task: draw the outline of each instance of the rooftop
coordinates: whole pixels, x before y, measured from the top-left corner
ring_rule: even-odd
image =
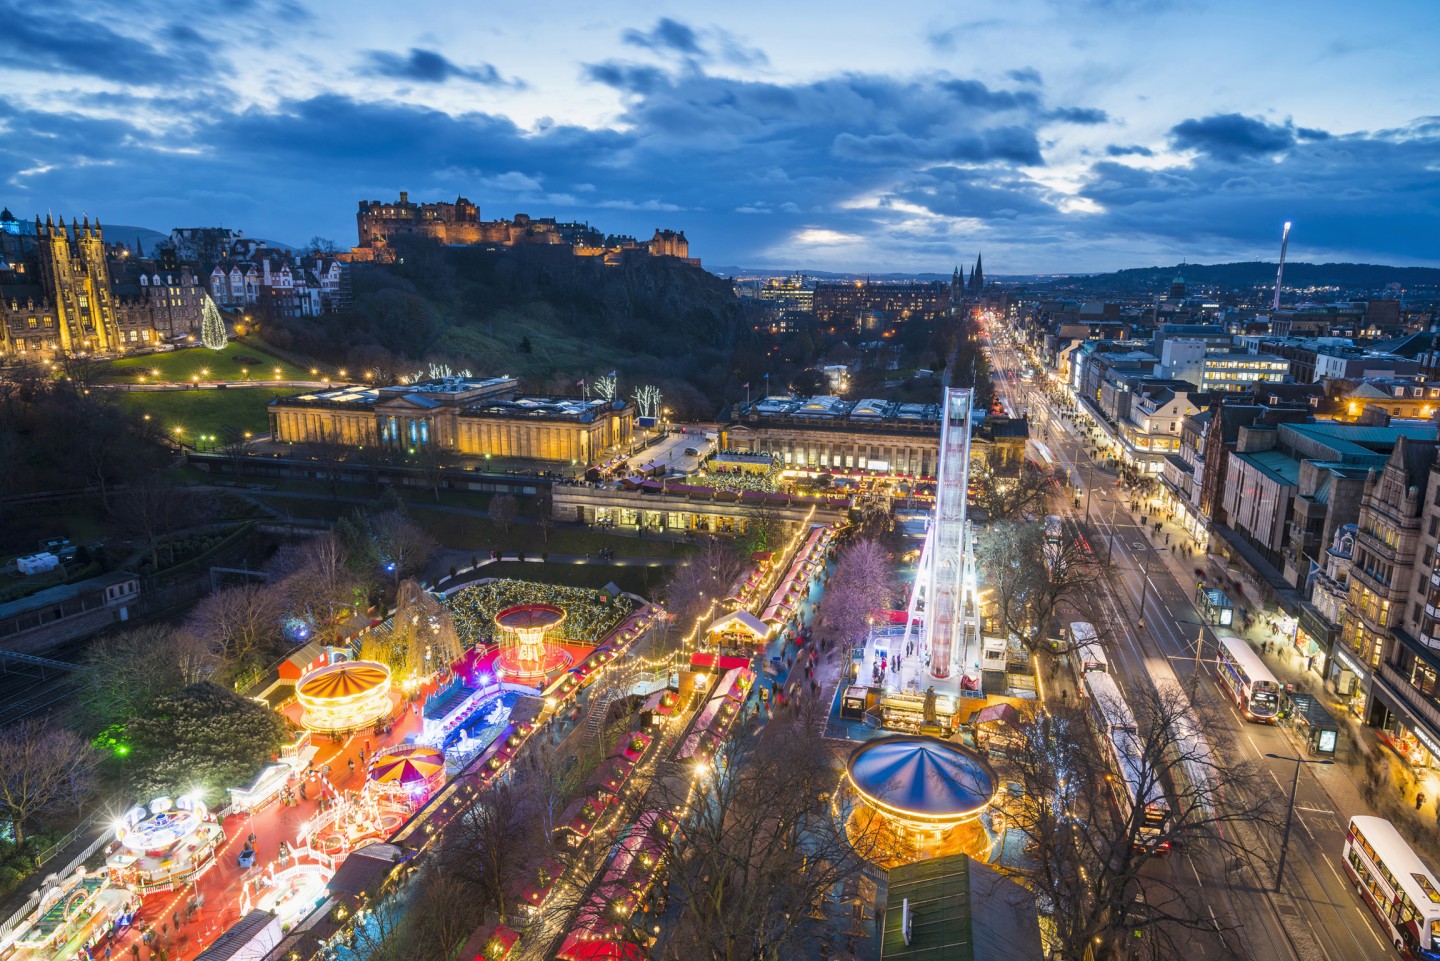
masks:
[[[952,855],[896,867],[889,872],[881,950],[881,961],[1040,961],[1043,955],[1034,897],[1020,885],[987,865],[963,855]],[[902,930],[903,906],[907,901],[911,916],[911,936],[908,944]]]
[[[859,421],[906,420],[918,423],[938,422],[940,418],[940,407],[938,403],[908,404],[876,398],[864,398],[851,401],[832,395],[820,395],[809,397],[795,397],[780,395],[773,395],[759,399],[748,406],[738,405],[743,414],[782,418],[811,418],[819,420],[855,420]]]

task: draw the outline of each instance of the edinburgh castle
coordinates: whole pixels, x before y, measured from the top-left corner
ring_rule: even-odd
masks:
[[[553,218],[533,218],[520,212],[508,220],[482,221],[478,205],[461,196],[453,202],[417,203],[409,201],[407,192],[400,193],[398,202],[360,201],[357,214],[358,245],[351,250],[350,259],[388,261],[395,239],[405,237],[426,237],[445,245],[510,247],[527,246],[554,246],[567,248],[576,257],[602,257],[607,264],[619,263],[622,257],[633,254],[674,257],[699,265],[689,257],[688,241],[682,231],[656,229],[653,238],[642,242],[628,236],[605,235],[587,224],[558,222]]]

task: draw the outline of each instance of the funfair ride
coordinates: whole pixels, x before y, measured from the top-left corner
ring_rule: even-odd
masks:
[[[934,679],[948,679],[972,665],[977,683],[980,648],[979,620],[976,601],[977,581],[971,530],[966,516],[971,428],[972,390],[948,387],[944,396],[935,508],[930,520],[910,598],[904,643],[909,643],[918,623],[922,650],[930,652],[930,673]]]

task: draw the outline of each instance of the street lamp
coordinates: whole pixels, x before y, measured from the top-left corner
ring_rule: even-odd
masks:
[[[1295,765],[1280,849],[1274,892],[1280,893],[1285,865],[1299,775],[1302,764],[1330,765],[1334,763],[1332,759],[1306,759],[1298,755],[1292,758],[1268,752],[1265,756],[1272,759],[1286,761],[1293,761]]]

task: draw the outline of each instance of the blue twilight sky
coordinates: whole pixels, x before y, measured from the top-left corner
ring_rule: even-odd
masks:
[[[606,230],[647,236],[657,225],[686,229],[693,253],[714,264],[852,270],[945,270],[983,250],[990,273],[1083,270],[1194,260],[1274,259],[1282,220],[1294,220],[1293,258],[1429,264],[1440,258],[1440,57],[1440,4],[1430,0],[894,0],[871,2],[618,3],[260,0],[0,0],[0,202],[22,216],[47,211],[160,228],[218,224],[297,244],[316,234],[352,244],[357,199],[470,197],[488,218],[526,213],[589,220]]]

